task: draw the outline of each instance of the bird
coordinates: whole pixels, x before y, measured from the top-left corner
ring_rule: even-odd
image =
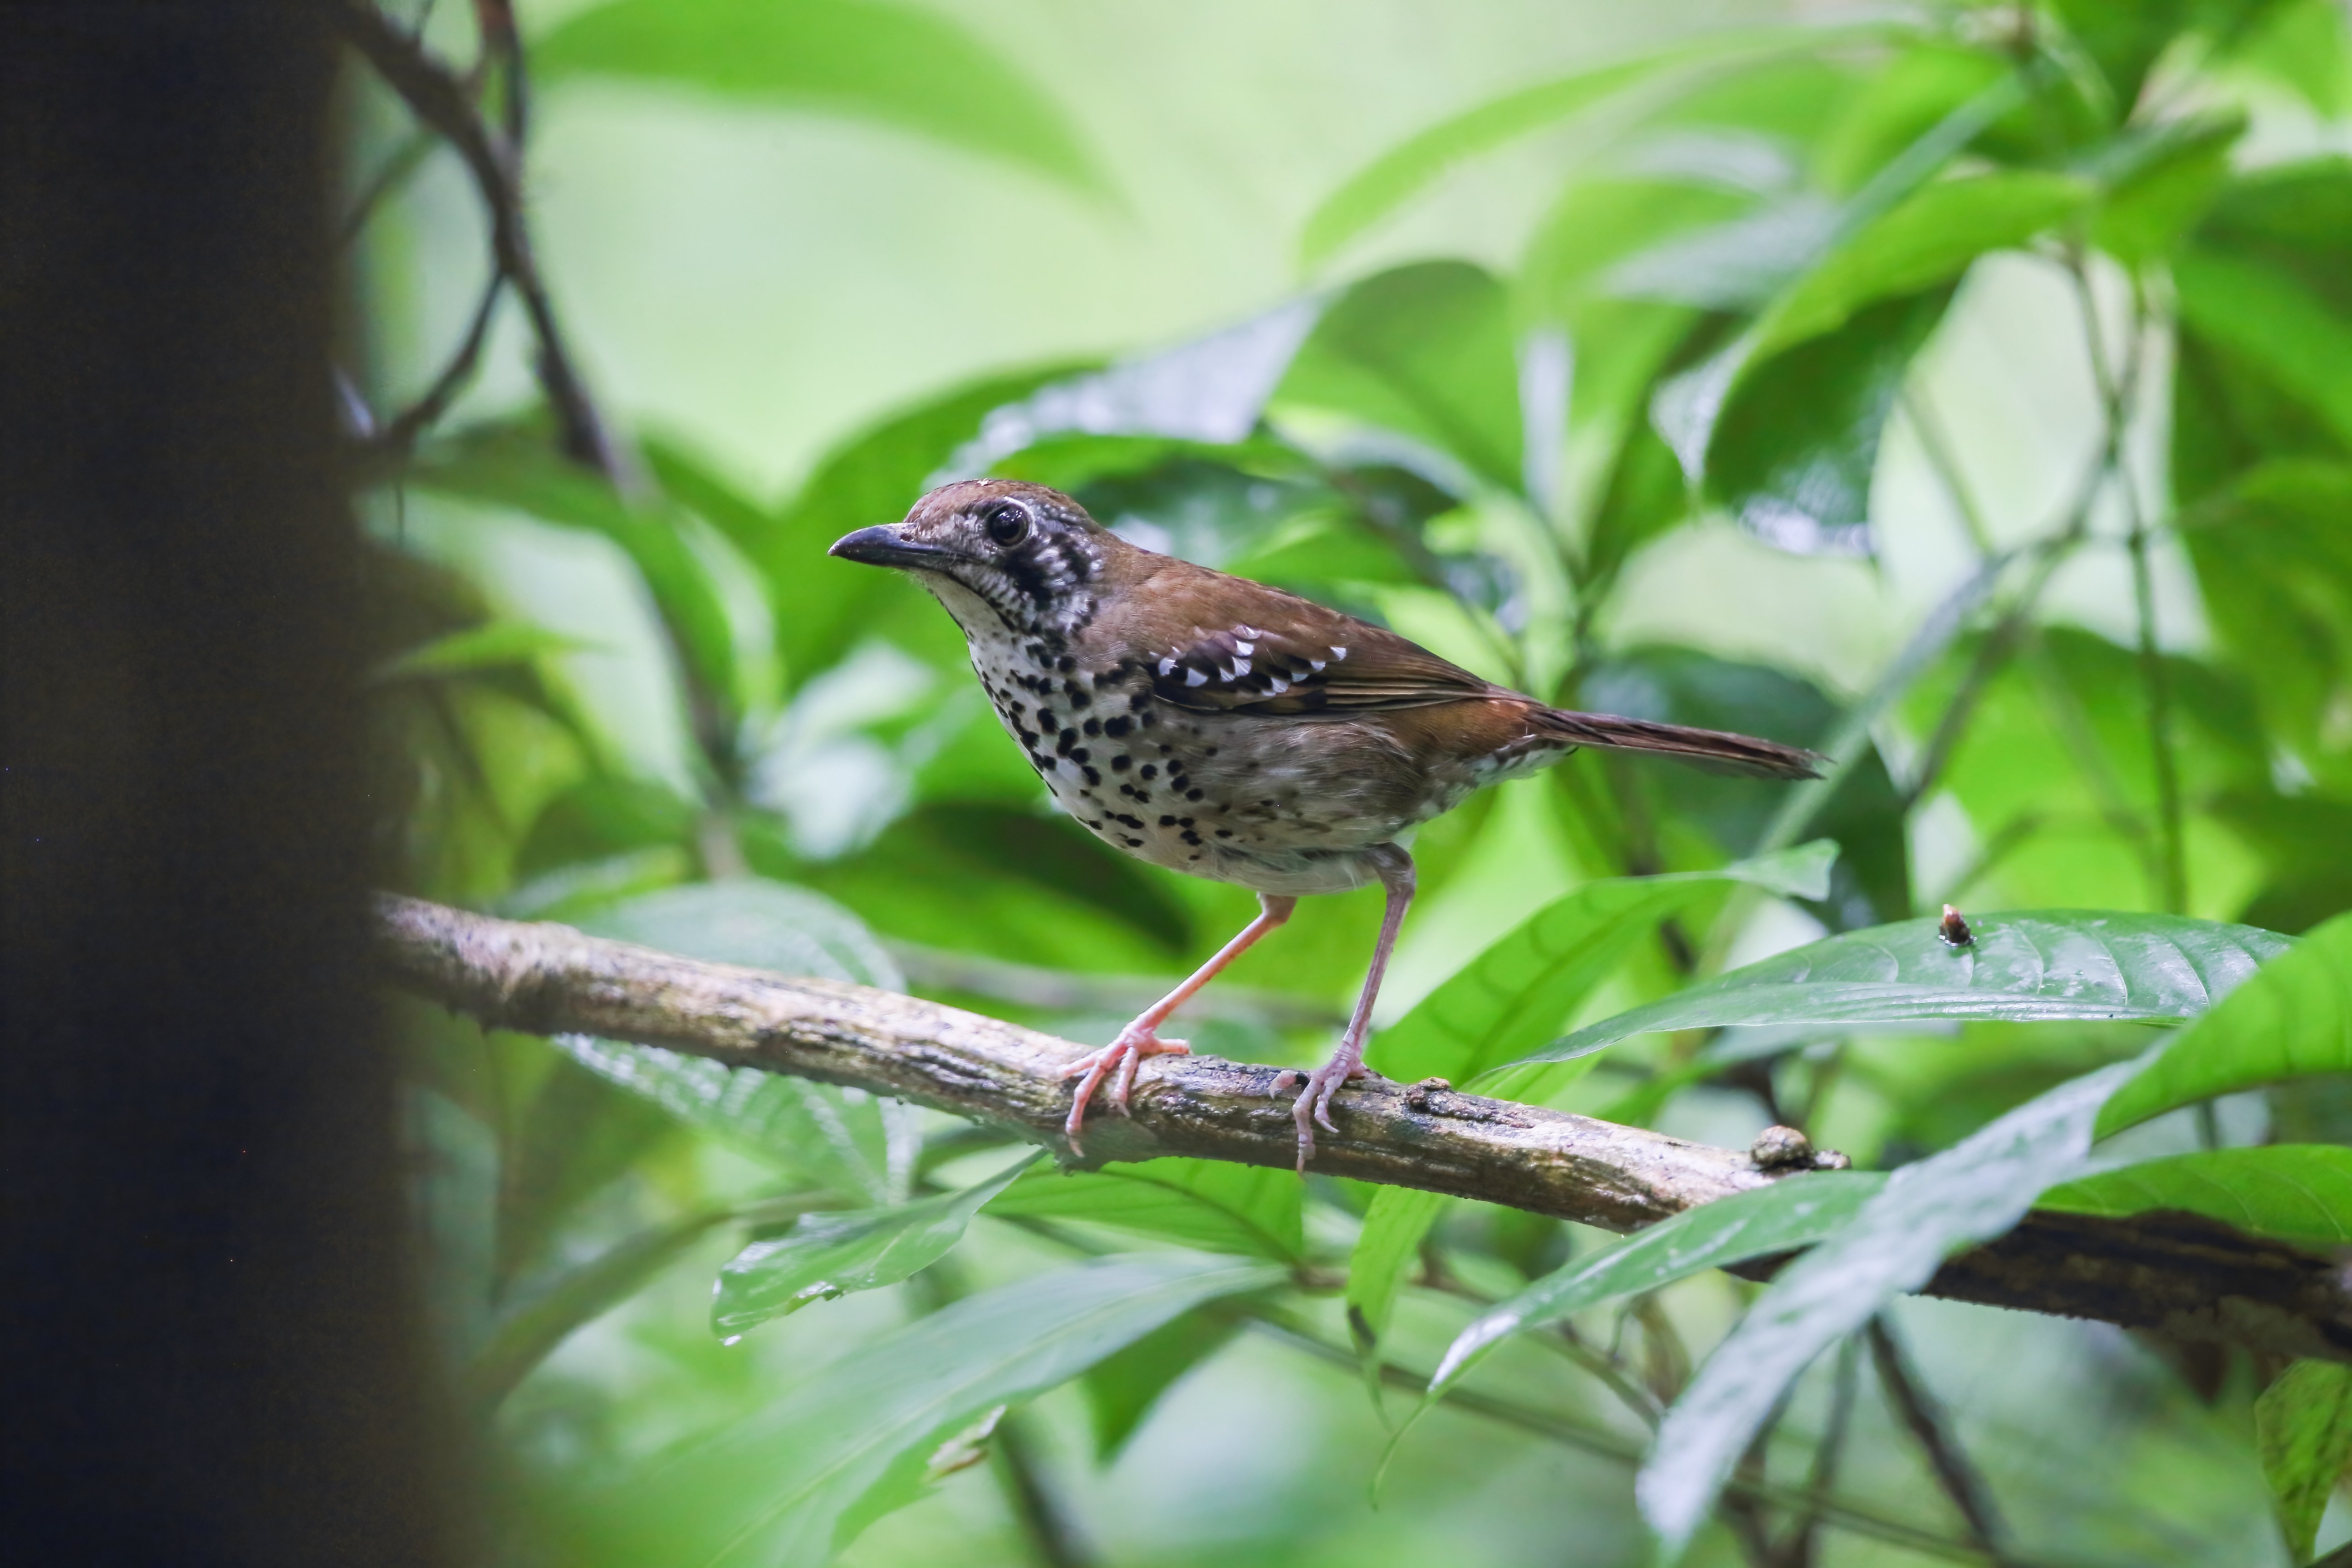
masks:
[[[1101,1047],[1067,1063],[1063,1076],[1079,1079],[1063,1131],[1078,1154],[1087,1106],[1107,1079],[1111,1110],[1125,1114],[1141,1059],[1190,1048],[1158,1033],[1172,1014],[1244,952],[1288,920],[1299,898],[1381,885],[1386,903],[1366,979],[1332,1057],[1319,1069],[1276,1079],[1277,1093],[1296,1086],[1297,1170],[1305,1174],[1338,1091],[1368,1073],[1363,1058],[1371,1012],[1415,888],[1406,835],[1483,787],[1537,770],[1584,746],[1656,754],[1773,780],[1818,777],[1820,756],[1774,741],[1626,717],[1562,710],[1460,668],[1397,634],[1297,595],[1146,549],[1101,526],[1071,497],[1033,482],[981,478],[945,484],[920,497],[900,522],[860,528],[830,546],[833,557],[905,572],[937,599],[963,632],[982,689],[1059,807],[1113,848],[1158,867],[1245,887],[1258,895],[1260,913],[1206,963]]]

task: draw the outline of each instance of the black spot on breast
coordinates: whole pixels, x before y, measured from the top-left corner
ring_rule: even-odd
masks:
[[[1073,680],[1066,680],[1063,685],[1065,694],[1074,710],[1082,710],[1089,706],[1091,700],[1089,694]]]
[[[1205,792],[1196,788],[1186,792],[1185,797],[1188,801],[1196,802],[1202,801],[1205,796]]]
[[[1098,771],[1090,766],[1087,766],[1082,769],[1090,785],[1099,786],[1103,781]]]
[[[1220,828],[1214,831],[1214,837],[1221,838],[1229,838],[1233,837],[1231,829]]]
[[[1159,826],[1163,828],[1175,826],[1176,818],[1171,815],[1162,815],[1159,819]]]
[[[1133,759],[1130,755],[1122,753],[1111,759],[1110,765],[1114,771],[1124,772],[1131,767]]]
[[[1138,831],[1143,830],[1145,825],[1139,818],[1126,814],[1112,814],[1112,819]]]
[[[1159,771],[1158,764],[1147,763],[1141,769],[1139,776],[1146,781],[1150,781],[1157,777]]]
[[[1181,838],[1184,843],[1196,847],[1202,846],[1203,842],[1198,834],[1192,830],[1187,829],[1181,835]]]
[[[1040,707],[1037,715],[1037,722],[1041,730],[1052,730],[1060,728],[1058,718],[1050,708]]]
[[[1066,675],[1075,669],[1075,658],[1071,656],[1065,654],[1056,660],[1055,668],[1060,672]]]
[[[1084,734],[1089,737],[1097,737],[1102,733],[1102,726],[1099,719],[1088,718],[1082,727]]]
[[[1102,726],[1104,734],[1115,738],[1123,737],[1128,734],[1132,727],[1132,720],[1124,716],[1118,716],[1103,721]]]
[[[1143,847],[1144,842],[1141,838],[1129,837],[1122,836],[1120,841],[1125,847],[1131,848],[1139,848]]]

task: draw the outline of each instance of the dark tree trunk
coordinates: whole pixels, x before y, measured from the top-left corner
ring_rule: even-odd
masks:
[[[0,1472],[7,1555],[19,1563],[367,1564],[451,1562],[449,1465],[411,1284],[387,1055],[362,964],[366,843],[355,675],[355,544],[336,468],[327,366],[333,295],[326,208],[333,52],[318,10],[295,5],[62,3],[0,5]]]

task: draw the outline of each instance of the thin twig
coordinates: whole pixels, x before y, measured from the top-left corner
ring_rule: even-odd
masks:
[[[1647,1458],[1648,1443],[1616,1431],[1577,1422],[1473,1389],[1457,1387],[1447,1392],[1447,1405],[1540,1437],[1631,1466],[1639,1466]],[[1980,1550],[1833,1498],[1823,1500],[1821,1510],[1824,1523],[1946,1561],[1974,1563],[1988,1560]],[[1270,1309],[1243,1310],[1251,1329],[1308,1354],[1352,1371],[1360,1365],[1355,1352],[1331,1344]],[[1781,1508],[1804,1507],[1806,1499],[1790,1489],[1749,1477],[1735,1476],[1725,1484],[1724,1493]],[[1427,1376],[1381,1360],[1375,1368],[1384,1384],[1417,1395],[1426,1391]]]
[[[366,443],[372,456],[394,464],[408,458],[420,436],[440,419],[460,391],[470,382],[478,367],[507,279],[505,273],[494,271],[488,279],[465,336],[440,374],[416,401],[384,426]]]
[[[338,249],[352,245],[381,205],[414,174],[432,151],[441,144],[441,139],[429,131],[420,130],[412,134],[394,153],[355,200],[337,236]]]
[[[614,444],[570,353],[537,265],[523,216],[518,147],[485,122],[467,84],[363,0],[344,0],[329,7],[342,33],[409,107],[420,122],[436,132],[460,154],[473,176],[489,217],[494,260],[523,302],[539,343],[538,374],[561,431],[563,451],[625,489],[638,485],[635,470]],[[510,74],[509,109],[520,100],[518,72]]]
[[[1828,1420],[1815,1446],[1801,1510],[1777,1552],[1777,1568],[1813,1568],[1817,1560],[1822,1505],[1832,1497],[1858,1387],[1859,1343],[1850,1335],[1841,1342],[1835,1358]]]
[[[1871,1320],[1864,1332],[1877,1375],[1892,1407],[1920,1448],[1937,1479],[1967,1524],[1974,1543],[2000,1563],[2011,1563],[2002,1547],[2008,1533],[1988,1486],[1948,1429],[1933,1396],[1917,1378],[1884,1314]]]

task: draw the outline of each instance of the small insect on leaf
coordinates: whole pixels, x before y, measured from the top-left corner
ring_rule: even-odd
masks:
[[[1953,904],[1944,904],[1938,932],[1944,942],[1956,949],[1965,949],[1974,944],[1974,935],[1960,911]]]

